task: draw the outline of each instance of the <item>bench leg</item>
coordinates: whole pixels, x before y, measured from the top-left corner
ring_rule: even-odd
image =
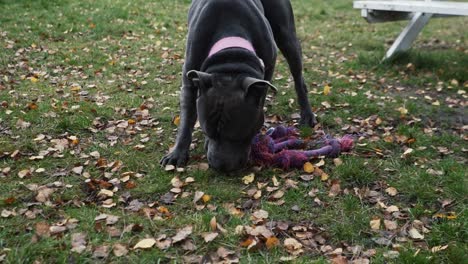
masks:
[[[422,13],[416,13],[412,18],[409,23],[400,34],[391,47],[387,52],[383,60],[385,60],[393,56],[397,52],[404,51],[408,50],[411,46],[413,42],[432,16],[432,14]]]

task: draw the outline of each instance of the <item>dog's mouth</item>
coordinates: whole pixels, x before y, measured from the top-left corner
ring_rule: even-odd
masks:
[[[248,163],[250,151],[250,146],[246,149],[242,148],[238,148],[235,144],[223,142],[217,142],[208,140],[205,146],[207,153],[207,157],[210,167],[217,171],[225,173],[234,173],[242,170],[246,168]]]

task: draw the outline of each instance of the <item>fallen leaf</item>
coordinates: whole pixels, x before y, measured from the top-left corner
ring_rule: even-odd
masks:
[[[332,185],[328,196],[330,197],[334,197],[338,195],[341,191],[341,188],[339,180],[333,180],[332,183]]]
[[[50,227],[48,223],[44,222],[39,222],[35,224],[35,233],[40,237],[49,237],[50,235]]]
[[[109,247],[107,245],[103,245],[101,246],[97,246],[94,251],[93,254],[93,258],[98,258],[103,259],[108,257],[109,253]]]
[[[445,246],[436,246],[431,248],[431,252],[434,253],[438,253],[436,252],[442,251],[448,248],[448,245],[443,245]]]
[[[75,166],[72,170],[72,172],[73,172],[78,175],[81,175],[83,171],[84,167],[82,166],[77,166],[76,168]]]
[[[401,158],[407,158],[414,150],[411,148],[407,148],[402,155]]]
[[[392,196],[396,196],[398,193],[397,189],[393,187],[390,187],[385,190],[385,191],[388,195]]]
[[[25,169],[18,172],[18,177],[22,179],[28,176],[31,176],[31,171],[29,169]]]
[[[319,162],[314,165],[314,167],[318,167],[316,168],[323,167],[325,164],[325,160],[323,159],[322,158]]]
[[[50,226],[49,230],[51,235],[54,235],[62,233],[66,231],[67,229],[67,227],[63,226]]]
[[[396,221],[384,220],[384,225],[386,229],[391,231],[392,230],[396,230],[398,226],[397,222]]]
[[[269,216],[268,212],[264,210],[258,210],[256,211],[252,214],[255,218],[260,219],[267,219]]]
[[[409,235],[412,239],[416,240],[420,240],[424,239],[424,236],[421,234],[420,234],[418,230],[414,228],[411,228],[408,232]]]
[[[247,185],[253,182],[255,178],[255,174],[254,173],[250,173],[252,174],[247,175],[242,178],[243,183],[246,185]]]
[[[179,242],[185,239],[191,234],[192,234],[193,227],[191,226],[186,226],[178,231],[176,235],[173,237],[172,238],[172,243],[174,244]]]
[[[343,164],[343,160],[340,158],[337,158],[333,159],[333,161],[336,167],[341,166]]]
[[[295,239],[293,238],[286,238],[284,241],[284,246],[289,253],[293,255],[298,255],[302,253],[303,252],[302,247],[303,249],[303,245]]]
[[[268,250],[269,249],[270,249],[277,246],[280,242],[279,239],[273,236],[268,238],[267,239],[265,243],[265,244]]]
[[[303,170],[307,173],[313,173],[315,169],[314,164],[313,166],[310,162],[306,162],[303,166]]]
[[[216,231],[217,227],[217,220],[215,215],[210,221],[210,227],[212,231]]]
[[[175,126],[179,126],[180,124],[180,116],[176,116],[175,118],[174,116],[173,123]]]
[[[379,230],[380,228],[381,222],[380,218],[375,219],[370,221],[370,226],[372,230]]]
[[[331,264],[348,264],[348,261],[346,257],[340,255],[333,257],[331,260]]]
[[[79,254],[85,251],[87,242],[86,241],[86,234],[82,233],[73,233],[71,237],[71,245],[72,247],[71,252],[75,252]]]
[[[331,87],[329,85],[325,85],[323,91],[323,93],[326,97],[329,93],[330,95],[331,89]]]
[[[117,257],[119,257],[124,256],[128,254],[128,250],[126,246],[122,244],[118,243],[117,243],[113,245],[113,254]]]
[[[156,244],[156,240],[153,238],[147,238],[142,240],[141,240],[132,248],[135,249],[147,249],[151,248]]]
[[[206,243],[208,243],[214,240],[219,234],[216,232],[212,232],[208,233],[204,233],[201,235]]]
[[[35,198],[38,202],[44,203],[48,201],[49,201],[49,197],[54,191],[54,189],[46,187],[40,187],[38,190],[38,192]]]
[[[388,207],[387,206],[386,211],[389,213],[398,212],[399,210],[400,209],[396,206],[393,205]]]
[[[202,201],[205,203],[207,203],[211,200],[211,196],[206,194],[205,193],[202,197]]]
[[[197,203],[204,195],[204,192],[200,191],[196,191],[194,195],[193,203]]]

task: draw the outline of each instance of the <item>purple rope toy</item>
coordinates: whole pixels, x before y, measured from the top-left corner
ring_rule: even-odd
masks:
[[[351,135],[346,135],[341,138],[334,138],[330,136],[325,136],[317,143],[322,146],[318,149],[308,150],[296,150],[303,148],[306,143],[304,140],[298,138],[299,134],[298,130],[293,127],[278,126],[270,129],[264,134],[259,133],[253,140],[252,144],[251,159],[256,165],[277,167],[286,170],[293,168],[302,168],[305,163],[312,158],[323,156],[331,158],[336,158],[343,152],[348,152],[353,148],[354,140]]]

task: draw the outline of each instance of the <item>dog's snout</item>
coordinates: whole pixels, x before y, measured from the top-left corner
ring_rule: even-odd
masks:
[[[237,158],[221,159],[208,156],[208,161],[211,167],[216,170],[221,172],[225,172],[225,173],[237,171],[242,169],[246,166],[247,162],[247,159],[243,158]]]

